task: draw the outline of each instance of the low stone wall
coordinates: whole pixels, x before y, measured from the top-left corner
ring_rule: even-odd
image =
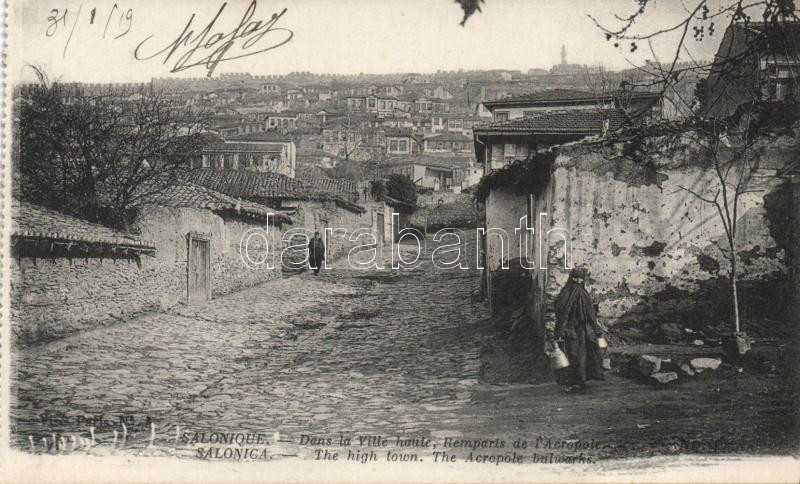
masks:
[[[159,207],[147,207],[142,211],[137,223],[142,238],[156,244],[155,257],[142,256],[139,263],[132,259],[62,258],[52,259],[12,258],[11,318],[13,336],[23,345],[56,338],[122,320],[142,312],[167,308],[186,300],[187,286],[187,246],[186,235],[190,232],[206,234],[211,240],[212,296],[218,296],[240,288],[252,286],[280,276],[281,268],[256,270],[245,267],[239,253],[240,238],[245,231],[258,225],[243,222],[236,219],[224,219],[207,210]],[[254,238],[251,252],[254,259],[263,253],[263,239]],[[281,246],[277,232],[273,230],[270,235],[272,247]]]
[[[12,334],[19,343],[26,344],[53,339],[75,332],[114,322],[131,315],[158,307],[163,290],[176,283],[169,268],[163,267],[149,257],[143,257],[140,269],[134,261],[99,259],[75,259],[35,260],[30,258],[11,259],[11,310]],[[164,282],[161,287],[156,281]]]

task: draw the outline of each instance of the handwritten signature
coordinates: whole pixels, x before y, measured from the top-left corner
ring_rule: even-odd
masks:
[[[163,65],[175,60],[175,62],[170,72],[175,73],[194,67],[203,66],[207,69],[207,76],[211,77],[217,66],[223,62],[255,55],[283,46],[291,40],[294,34],[291,30],[275,26],[286,12],[286,7],[278,13],[273,13],[269,20],[252,20],[257,6],[257,0],[252,0],[239,23],[231,32],[224,33],[214,26],[227,6],[227,2],[222,5],[212,20],[201,30],[196,33],[193,24],[196,14],[192,14],[183,30],[175,40],[159,51],[148,55],[144,48],[153,36],[149,36],[140,42],[134,52],[134,57],[138,60],[152,59],[163,55]],[[271,43],[262,42],[264,38],[277,35],[281,36]]]

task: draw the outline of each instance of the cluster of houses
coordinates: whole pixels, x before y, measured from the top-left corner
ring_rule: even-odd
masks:
[[[283,274],[285,266],[274,262],[271,270],[253,270],[291,243],[280,236],[290,228],[324,232],[329,227],[370,229],[378,245],[390,241],[391,219],[401,203],[386,196],[373,185],[392,173],[408,177],[429,200],[458,200],[451,211],[444,205],[427,220],[443,225],[447,214],[485,229],[480,243],[484,285],[492,311],[504,311],[523,301],[531,319],[540,325],[552,317],[552,299],[572,266],[589,268],[588,285],[602,317],[611,322],[656,318],[681,312],[700,318],[727,270],[719,242],[723,230],[713,208],[679,189],[708,177],[700,156],[690,137],[674,142],[655,137],[650,141],[661,149],[631,154],[630,141],[615,138],[615,133],[671,116],[662,94],[624,88],[599,93],[567,86],[520,92],[520,86],[487,100],[487,81],[445,72],[441,77],[410,75],[373,82],[299,74],[293,83],[283,78],[230,74],[214,79],[157,81],[169,87],[177,83],[176,102],[215,110],[202,153],[178,185],[140,204],[133,236],[22,202],[14,204],[12,303],[15,335],[23,341],[38,341],[182,301],[197,302]],[[742,293],[755,295],[761,282],[781,281],[791,270],[789,252],[769,224],[768,199],[790,179],[796,208],[799,204],[796,152],[798,135],[777,147],[768,144],[760,150],[763,190],[742,198],[743,238],[736,244],[749,255],[742,269]],[[756,63],[768,75],[762,91],[767,98],[782,101],[797,97],[783,78],[798,75],[796,59],[782,57],[778,64]],[[372,161],[378,166],[373,180],[359,181],[299,175],[352,160]],[[333,258],[354,243],[337,238],[325,245]],[[576,74],[563,53],[562,64],[550,74],[567,77]],[[242,261],[242,240],[251,241],[252,257]],[[505,271],[533,260],[533,271]],[[494,85],[512,85],[514,78],[501,75]],[[519,237],[520,231],[533,233],[532,241]],[[247,238],[255,228],[268,235]],[[475,196],[471,206],[464,193]]]
[[[443,72],[427,75],[414,74],[341,76],[294,73],[284,76],[255,76],[244,73],[223,74],[214,79],[155,79],[152,84],[174,94],[176,101],[188,107],[213,111],[207,130],[219,137],[204,155],[203,166],[231,166],[273,170],[276,165],[281,167],[278,172],[303,178],[320,174],[318,168],[330,168],[343,161],[372,162],[379,167],[372,175],[377,178],[393,173],[406,173],[423,190],[456,191],[468,190],[480,176],[463,176],[480,172],[484,168],[475,162],[474,131],[480,125],[533,112],[558,109],[567,101],[587,108],[598,107],[630,109],[630,104],[656,106],[649,111],[655,116],[663,115],[662,102],[656,94],[641,93],[618,95],[587,92],[586,77],[589,67],[567,63],[564,47],[561,62],[548,71],[523,73],[516,71],[473,71]],[[507,102],[506,109],[493,109],[493,103],[521,98],[532,91],[556,94],[553,99],[543,99],[523,112]],[[278,146],[254,146],[251,142],[262,141],[266,144],[285,140],[295,148],[278,150]],[[571,92],[580,99],[567,99]]]
[[[328,168],[342,160],[367,161],[379,159],[382,169],[376,176],[397,172],[394,166],[407,163],[408,156],[431,155],[438,157],[432,168],[448,167],[449,173],[435,185],[427,179],[415,178],[420,188],[440,190],[461,190],[469,187],[456,172],[480,170],[475,163],[463,163],[461,159],[473,157],[472,133],[474,127],[490,120],[466,110],[445,87],[428,83],[413,85],[372,85],[351,87],[334,91],[318,85],[305,85],[293,90],[282,84],[266,81],[256,92],[268,98],[269,102],[259,103],[247,102],[243,97],[236,102],[212,106],[216,113],[210,120],[208,130],[219,138],[204,151],[203,166],[221,166],[228,157],[227,166],[273,170],[273,165],[279,165],[282,173],[293,176],[299,171],[306,172],[309,166]],[[295,149],[253,145],[259,141],[265,143],[286,142]],[[298,171],[297,156],[301,145],[303,153],[301,161],[303,169]],[[257,159],[252,166],[249,161],[254,155]]]

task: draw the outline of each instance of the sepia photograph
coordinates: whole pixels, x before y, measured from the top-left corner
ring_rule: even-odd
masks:
[[[2,283],[0,481],[16,482],[796,482],[800,473],[800,7],[794,0],[578,0],[567,2],[536,0],[215,0],[160,2],[149,0],[10,0],[5,4]]]

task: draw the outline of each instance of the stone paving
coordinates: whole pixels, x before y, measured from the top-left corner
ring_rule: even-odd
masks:
[[[365,434],[424,436],[465,425],[462,416],[480,375],[479,345],[473,329],[487,315],[484,306],[470,300],[479,283],[477,270],[438,271],[427,258],[420,268],[406,271],[354,270],[341,261],[317,277],[308,271],[215,299],[204,307],[180,307],[167,313],[151,314],[48,344],[21,350],[16,356],[12,411],[12,432],[21,448],[57,451],[74,435],[90,438],[89,426],[94,426],[96,443],[122,439],[121,415],[126,419],[127,443],[147,441],[152,431],[155,442],[167,445],[179,432],[261,432],[285,442],[284,453],[309,453],[312,449],[296,447],[301,435]],[[100,417],[108,422],[88,422],[87,417]],[[54,436],[62,445],[52,446]]]
[[[404,271],[353,270],[339,261],[330,272],[294,275],[219,298],[202,307],[179,307],[167,313],[150,314],[44,345],[19,350],[15,355],[11,424],[12,440],[20,449],[51,453],[77,452],[154,454],[208,459],[209,443],[191,441],[196,436],[218,436],[232,432],[264,435],[268,445],[254,444],[271,459],[288,455],[314,459],[318,448],[347,455],[347,450],[373,451],[337,443],[339,434],[354,439],[361,435],[388,437],[389,443],[376,450],[387,461],[385,451],[415,453],[429,461],[438,443],[440,452],[448,439],[480,441],[477,451],[511,460],[523,453],[527,463],[589,456],[593,459],[684,453],[795,453],[800,419],[796,405],[800,383],[794,371],[800,348],[774,364],[787,375],[763,375],[749,369],[741,372],[732,367],[673,386],[647,385],[609,373],[605,383],[592,385],[586,395],[565,395],[554,381],[531,377],[530,382],[490,384],[481,365],[481,349],[492,348],[494,339],[484,303],[472,303],[480,284],[476,270],[436,270],[427,253],[421,268]],[[432,441],[429,448],[410,448],[395,442],[395,437]],[[463,460],[471,449],[461,446],[447,451]],[[524,450],[511,445],[521,438],[531,445]],[[505,448],[492,448],[496,439],[505,442]],[[332,442],[302,444],[308,438]]]

